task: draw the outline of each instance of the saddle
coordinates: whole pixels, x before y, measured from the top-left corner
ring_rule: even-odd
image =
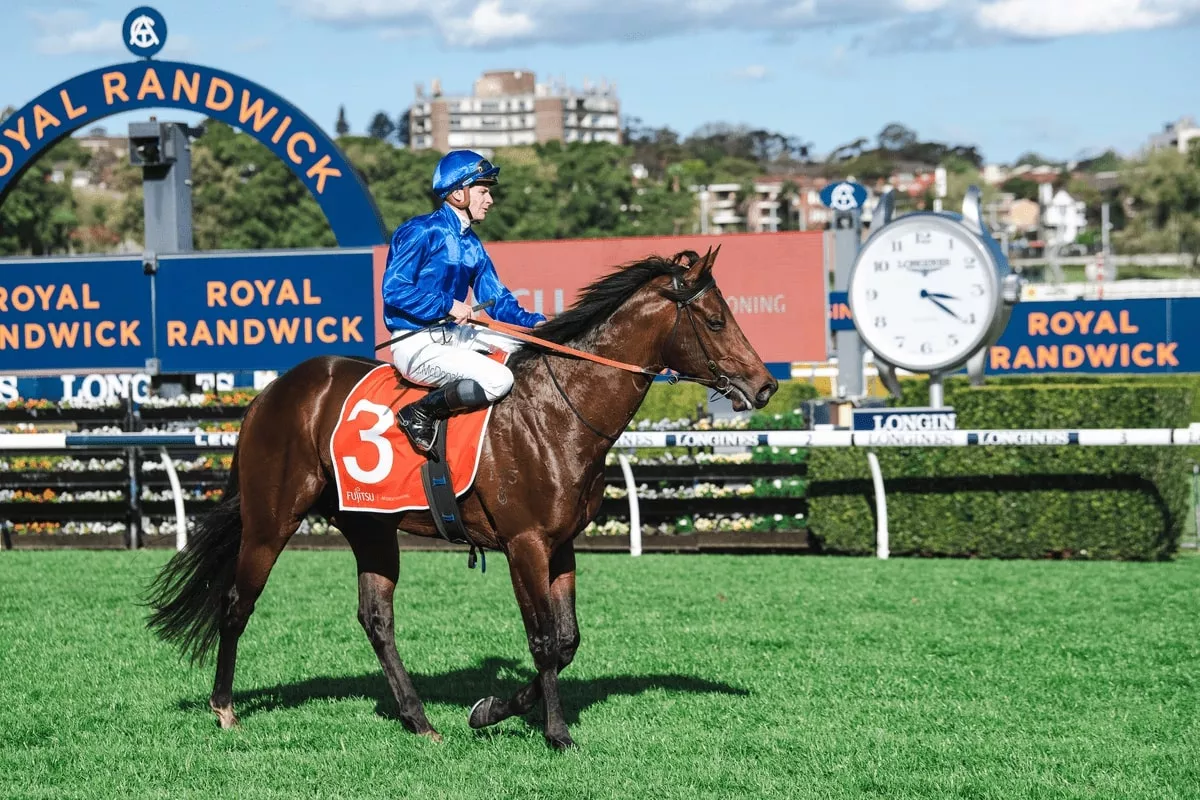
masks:
[[[494,406],[456,414],[438,424],[435,446],[436,462],[415,451],[395,422],[395,411],[428,390],[405,382],[393,365],[381,364],[363,376],[345,398],[330,440],[330,452],[339,501],[339,510],[384,513],[429,509],[440,535],[449,542],[472,546],[469,565],[475,565],[475,548],[463,525],[457,499],[471,489],[478,469],[483,440]],[[506,358],[503,352],[493,357]]]

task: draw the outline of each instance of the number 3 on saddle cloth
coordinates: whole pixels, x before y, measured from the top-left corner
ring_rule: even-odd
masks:
[[[392,364],[381,364],[362,377],[345,399],[331,438],[330,448],[337,486],[340,510],[384,513],[430,509],[441,535],[449,541],[469,544],[460,516],[456,498],[471,488],[477,472],[484,434],[494,406],[454,415],[438,425],[437,461],[431,461],[415,451],[396,423],[396,409],[419,398],[429,390],[406,383]],[[500,350],[488,356],[503,363],[509,354]]]

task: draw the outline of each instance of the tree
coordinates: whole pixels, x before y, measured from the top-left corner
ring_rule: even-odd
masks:
[[[385,112],[379,111],[374,116],[368,128],[368,136],[382,141],[386,141],[390,139],[396,130],[395,124]]]
[[[1013,194],[1018,199],[1022,199],[1038,201],[1039,184],[1037,182],[1021,176],[1013,176],[1004,181],[1000,186],[1001,191]]]
[[[396,129],[395,133],[397,144],[403,147],[407,147],[411,144],[410,131],[410,117],[411,113],[410,109],[407,109],[399,115],[396,121]]]
[[[205,133],[193,143],[193,209],[195,245],[197,249],[255,249],[335,246],[336,241],[318,205],[302,182],[263,145],[249,135],[237,132],[226,124],[211,119],[205,122]]]
[[[43,255],[69,252],[71,235],[77,225],[76,204],[68,182],[56,183],[51,180],[52,165],[61,158],[62,145],[58,145],[30,167],[9,192],[0,208],[0,254],[20,254]],[[75,142],[66,142],[67,146],[79,147]]]
[[[780,213],[781,220],[779,228],[780,231],[791,231],[799,229],[800,202],[801,192],[799,187],[794,181],[786,180],[782,183],[779,191]]]
[[[1020,155],[1014,162],[1014,165],[1044,166],[1053,165],[1053,163],[1035,152],[1030,151]]]
[[[917,143],[917,134],[901,124],[893,122],[884,127],[878,135],[877,139],[880,149],[894,151],[903,151]]]
[[[830,163],[835,163],[848,161],[862,155],[864,147],[869,141],[863,137],[859,137],[853,141],[835,148],[830,154],[827,160]]]
[[[1078,170],[1092,173],[1117,171],[1123,166],[1123,159],[1114,151],[1110,149],[1096,157],[1080,161],[1077,167]]]
[[[1194,148],[1186,155],[1169,148],[1154,151],[1141,160],[1130,162],[1122,172],[1122,179],[1127,188],[1130,212],[1125,229],[1114,235],[1115,243],[1124,253],[1187,253],[1193,255],[1193,266],[1200,260],[1200,149]]]
[[[339,106],[339,112],[335,127],[336,135],[340,137],[348,134],[350,130],[349,124],[346,118],[345,109],[344,105]]]

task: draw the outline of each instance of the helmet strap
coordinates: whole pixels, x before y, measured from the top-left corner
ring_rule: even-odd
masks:
[[[475,219],[470,210],[470,187],[466,186],[455,190],[446,197],[446,202],[455,208],[465,212],[470,224],[475,224],[480,221]],[[457,202],[454,198],[459,191],[463,192],[462,200]]]

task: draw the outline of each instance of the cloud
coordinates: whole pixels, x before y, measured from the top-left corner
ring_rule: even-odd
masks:
[[[732,77],[739,80],[752,81],[758,81],[766,79],[770,73],[766,66],[759,64],[755,64],[735,69],[732,73]]]
[[[123,51],[120,21],[104,20],[91,24],[89,15],[81,11],[65,9],[46,13],[31,11],[29,15],[37,31],[34,43],[37,53],[48,55],[90,54],[118,54]]]
[[[1200,3],[1195,0],[1062,0],[1053,3],[1043,0],[998,0],[981,6],[974,16],[979,28],[1021,38],[1037,39],[1157,28],[1192,22],[1200,12]]]
[[[277,0],[294,14],[332,27],[396,31],[435,37],[446,46],[483,49],[545,43],[642,42],[676,35],[736,31],[762,34],[767,41],[781,42],[804,30],[837,28],[852,34],[858,48],[875,53],[974,46],[1007,41],[1036,41],[1062,37],[1191,25],[1200,22],[1200,0],[571,0],[343,0]]]
[[[122,22],[117,20],[103,20],[92,22],[90,16],[84,11],[62,9],[51,12],[30,12],[29,16],[37,32],[34,42],[35,52],[55,56],[81,54],[121,56],[129,54],[123,43]],[[195,42],[188,35],[169,35],[160,55],[165,58],[184,58],[193,56],[196,51]]]

